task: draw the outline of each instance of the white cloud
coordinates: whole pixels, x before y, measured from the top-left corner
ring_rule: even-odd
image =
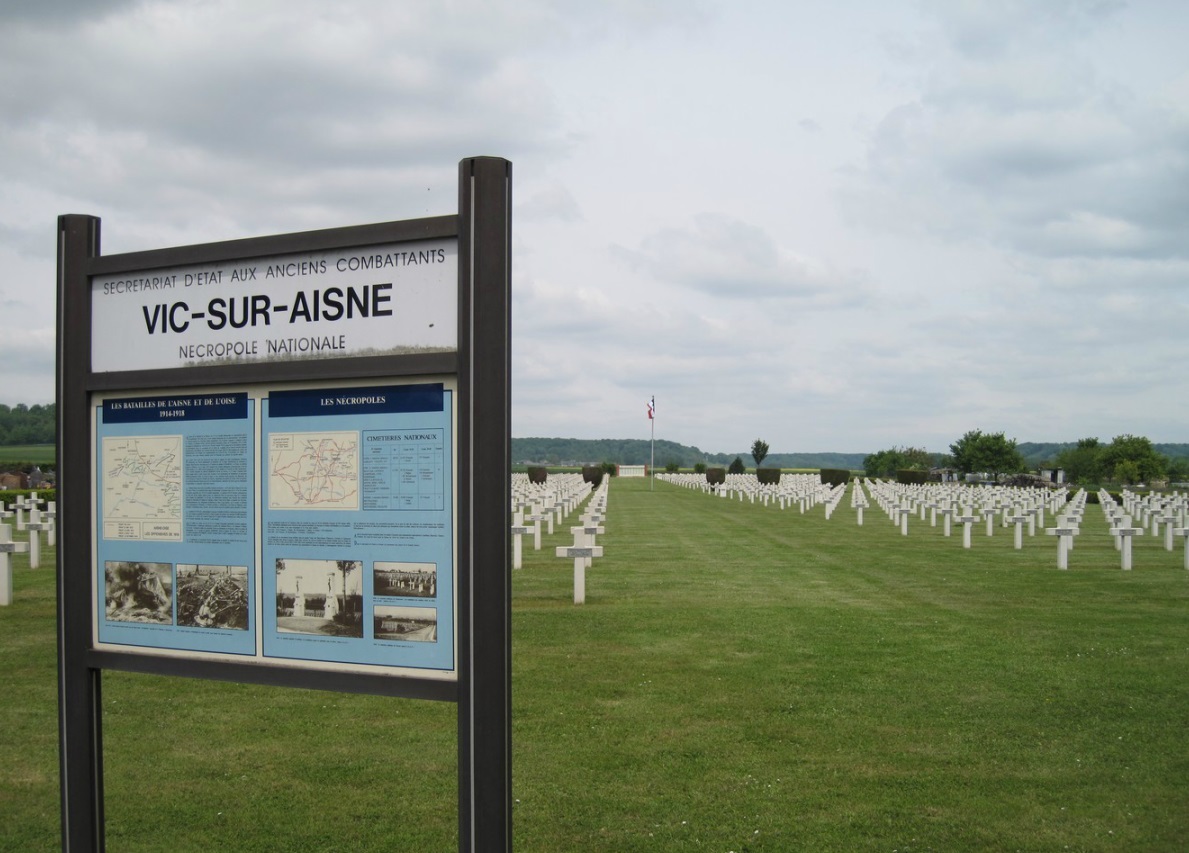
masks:
[[[0,402],[38,402],[52,394],[54,218],[65,211],[100,215],[105,253],[454,212],[457,161],[478,153],[514,161],[513,424],[516,435],[644,436],[643,400],[658,395],[658,436],[735,453],[761,433],[775,450],[871,450],[900,443],[942,449],[968,429],[1002,430],[1025,441],[1132,432],[1161,440],[1185,439],[1178,403],[1189,389],[1176,372],[1189,296],[1185,233],[1189,223],[1189,68],[1180,39],[1189,9],[1151,3],[931,0],[910,6],[851,0],[832,5],[543,0],[434,3],[156,0],[60,4],[19,1],[0,8],[0,307],[6,329]]]
[[[653,278],[722,298],[745,299],[800,299],[824,307],[844,301],[861,282],[862,274],[840,272],[821,262],[803,257],[778,246],[763,229],[726,215],[706,213],[695,216],[691,227],[669,228],[644,236],[638,249],[615,248],[616,255]]]

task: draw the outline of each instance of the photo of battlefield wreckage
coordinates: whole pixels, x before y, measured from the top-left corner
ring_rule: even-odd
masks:
[[[242,630],[249,629],[248,571],[247,566],[225,566],[178,564],[177,569],[177,625],[185,627]]]
[[[124,561],[107,561],[105,565],[105,618],[110,621],[161,624],[173,624],[173,584],[171,564]]]

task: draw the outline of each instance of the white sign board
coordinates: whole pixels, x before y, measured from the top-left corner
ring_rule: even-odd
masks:
[[[226,364],[318,358],[452,351],[457,350],[457,240],[440,239],[256,258],[93,277],[91,283],[92,321],[92,371],[102,372],[191,367],[209,363]]]

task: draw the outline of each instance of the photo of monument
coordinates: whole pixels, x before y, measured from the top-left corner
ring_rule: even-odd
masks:
[[[276,560],[276,586],[277,628],[279,632],[362,638],[363,634],[362,611],[362,560],[314,560],[281,558]]]

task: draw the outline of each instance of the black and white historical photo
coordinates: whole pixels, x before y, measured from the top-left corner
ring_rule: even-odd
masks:
[[[247,566],[226,566],[179,564],[177,568],[177,622],[178,626],[238,630],[247,630],[249,626],[248,571]]]
[[[375,596],[433,598],[437,596],[437,567],[435,563],[383,562],[376,562],[373,567],[373,587]]]
[[[105,564],[105,606],[106,618],[111,621],[162,624],[168,625],[173,623],[173,588],[172,565],[168,563],[110,561]]]
[[[374,627],[374,637],[379,640],[396,640],[426,642],[437,642],[437,609],[406,606],[378,605],[373,609]]]
[[[276,587],[277,627],[279,632],[363,638],[362,602],[362,560],[317,560],[281,558],[276,560]]]

